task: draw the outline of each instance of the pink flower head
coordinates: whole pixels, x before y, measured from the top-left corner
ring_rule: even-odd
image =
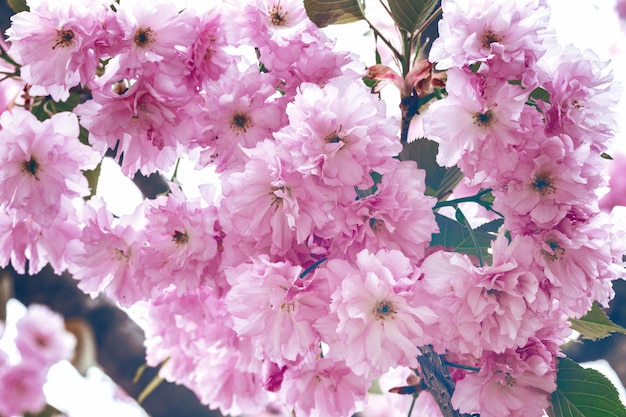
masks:
[[[476,373],[471,373],[457,383],[452,398],[452,405],[462,413],[478,413],[485,417],[521,417],[531,415],[541,415],[549,405],[550,395],[556,388],[555,378],[556,376],[554,360],[550,354],[546,355],[539,351],[533,353],[522,350],[508,350],[501,354],[487,354],[483,355],[480,372]]]
[[[353,255],[365,248],[373,252],[382,249],[396,249],[402,251],[414,264],[418,264],[424,256],[424,252],[431,240],[432,234],[439,231],[432,209],[435,203],[435,199],[424,195],[425,187],[425,171],[418,169],[414,161],[402,161],[396,165],[395,169],[382,176],[382,180],[377,186],[377,191],[373,194],[344,205],[338,205],[333,212],[341,234],[333,237],[332,249],[338,254],[346,252]]]
[[[445,166],[451,166],[458,163],[466,176],[476,181],[501,177],[510,171],[516,160],[519,146],[525,142],[524,131],[531,127],[533,118],[540,118],[539,113],[533,110],[529,115],[526,104],[528,92],[517,86],[504,81],[485,79],[480,75],[461,69],[449,69],[446,86],[449,94],[445,99],[432,103],[423,118],[424,132],[427,137],[439,143],[438,164]]]
[[[503,214],[508,229],[517,231],[524,230],[548,229],[556,226],[559,222],[573,211],[577,211],[579,217],[586,213],[587,217],[597,210],[597,197],[594,190],[603,182],[599,169],[594,164],[593,158],[600,158],[596,155],[591,153],[588,145],[573,149],[568,137],[544,138],[538,150],[527,150],[515,166],[505,186],[495,191],[494,208]]]
[[[262,255],[253,261],[225,271],[231,288],[226,297],[227,309],[234,317],[234,329],[240,337],[249,337],[256,349],[258,359],[268,359],[281,366],[300,358],[319,345],[320,339],[313,325],[316,319],[327,314],[327,297],[323,287],[308,278],[300,278],[303,269],[288,262],[270,262],[268,257]]]
[[[226,49],[229,45],[227,38],[227,30],[225,27],[228,22],[228,18],[224,13],[224,9],[212,4],[210,9],[200,14],[200,20],[197,27],[197,38],[191,49],[191,55],[189,64],[191,67],[191,73],[198,84],[205,80],[217,80],[221,74],[225,72],[228,66],[233,64],[233,56],[227,53]]]
[[[242,30],[241,37],[249,39],[255,47],[260,49],[265,46],[275,49],[287,47],[291,44],[297,44],[311,32],[319,29],[308,19],[302,2],[295,0],[254,0],[247,3],[240,12],[236,14],[235,21]],[[241,4],[234,1],[232,6],[240,10]]]
[[[493,2],[489,0],[443,0],[443,17],[439,23],[439,36],[433,44],[429,58],[432,62],[436,62],[436,69],[445,69],[473,64],[478,62],[483,64],[480,71],[489,73],[501,78],[510,79],[517,79],[534,66],[539,57],[544,54],[545,48],[542,44],[548,24],[549,12],[540,0],[509,0],[502,2]]]
[[[365,398],[366,392],[370,385],[370,380],[354,373],[350,366],[331,357],[320,358],[310,353],[299,365],[288,369],[285,373],[280,395],[289,406],[293,408],[294,414],[300,416],[321,417],[335,415],[348,416],[353,414],[361,401]]]
[[[558,135],[564,133],[570,136],[573,140],[575,145],[586,144],[590,145],[593,150],[598,153],[606,151],[608,142],[612,138],[617,127],[614,112],[609,110],[617,105],[621,91],[613,82],[613,76],[607,72],[608,62],[602,62],[590,49],[583,52],[571,46],[549,55],[545,60],[553,76],[543,87],[550,93],[549,103],[540,102],[544,109],[546,120],[545,130],[548,135]]]
[[[68,0],[60,0],[55,2],[39,1],[29,1],[30,10],[11,16],[12,25],[6,33],[11,44],[10,55],[22,64],[20,75],[27,83],[35,85],[31,93],[38,95],[51,95],[55,101],[65,101],[69,96],[69,89],[79,84],[85,84],[95,77],[98,64],[98,47],[106,38],[105,22],[112,13],[106,1],[98,1],[79,3]]]
[[[426,327],[438,320],[432,310],[424,305],[422,298],[424,294],[418,285],[416,271],[408,259],[398,250],[381,250],[375,253],[364,250],[357,254],[355,264],[339,259],[329,260],[318,273],[328,278],[331,291],[330,315],[318,320],[317,326],[322,336],[322,340],[330,346],[330,354],[334,357],[345,360],[347,365],[357,374],[369,377],[376,377],[391,368],[402,365],[413,367],[417,366],[416,357],[419,353],[417,347],[432,342]]]
[[[146,222],[145,233],[146,241],[139,251],[137,262],[137,278],[141,281],[146,294],[157,295],[174,283],[179,294],[195,288],[215,275],[219,264],[218,240],[221,232],[217,218],[217,208],[213,206],[202,208],[199,200],[188,200],[182,192],[174,188],[173,192],[167,196],[159,197],[155,200],[147,200],[145,210]]]
[[[0,367],[0,415],[7,416],[17,416],[26,413],[38,414],[46,404],[46,400],[42,389],[46,379],[47,368],[42,368],[38,363],[23,362],[16,365],[4,367]]]
[[[4,112],[0,117],[0,141],[2,145],[0,152],[0,205],[15,210],[18,218],[34,217],[38,223],[44,226],[50,224],[56,219],[67,219],[75,210],[71,203],[71,199],[88,195],[90,191],[82,170],[94,169],[100,160],[100,155],[78,141],[79,130],[76,115],[65,112],[56,114],[49,119],[41,122],[31,113],[17,107],[9,112]]]
[[[301,85],[300,92],[288,106],[289,125],[282,129],[274,135],[278,143],[279,152],[301,173],[318,176],[325,184],[332,186],[368,188],[373,185],[370,175],[371,170],[381,173],[388,171],[392,158],[400,152],[402,146],[397,138],[397,127],[391,118],[387,118],[384,103],[369,92],[362,82],[335,78],[322,88],[314,84],[305,83]]]
[[[201,164],[216,163],[218,172],[239,167],[246,158],[240,149],[254,148],[259,141],[272,138],[272,133],[284,125],[283,121],[282,108],[272,96],[276,94],[276,79],[253,67],[241,74],[234,65],[216,81],[206,82],[204,87],[206,91],[202,108],[205,112],[200,116],[204,127],[202,134],[198,137],[197,142],[203,149],[200,159]]]
[[[103,202],[98,199],[93,199],[85,207],[83,215],[85,224],[79,245],[72,248],[69,269],[75,279],[80,281],[78,285],[83,291],[94,297],[101,291],[106,290],[106,294],[124,306],[128,306],[145,297],[137,277],[137,261],[140,247],[145,239],[136,215],[123,217],[118,221],[114,221],[112,214],[106,210]]]
[[[133,83],[125,81],[114,83],[113,88],[93,91],[93,99],[78,106],[75,111],[84,127],[89,130],[89,140],[94,148],[104,153],[108,148],[116,150],[116,156],[120,158],[123,174],[133,177],[137,170],[149,175],[159,169],[167,169],[176,161],[178,147],[186,145],[196,133],[195,116],[200,112],[194,91],[190,89],[181,81],[157,72],[151,76],[146,75]]]
[[[546,277],[549,282],[553,298],[558,301],[558,308],[570,317],[578,318],[584,315],[590,308],[594,300],[606,306],[614,294],[611,281],[623,276],[621,253],[623,248],[616,250],[619,243],[614,241],[610,222],[604,223],[607,219],[604,215],[598,215],[585,222],[572,222],[568,219],[563,220],[557,228],[540,233],[534,236],[538,246],[534,254],[538,264],[542,266]]]
[[[43,305],[31,305],[28,309],[26,315],[17,322],[17,335],[15,343],[22,357],[22,361],[28,362],[37,363],[41,366],[48,367],[63,359],[68,360],[73,357],[76,340],[74,336],[65,329],[65,325],[62,316]]]
[[[139,0],[120,2],[115,15],[121,31],[119,42],[119,55],[115,56],[116,64],[110,67],[117,68],[117,78],[133,78],[142,73],[144,66],[148,63],[153,63],[157,66],[159,71],[172,76],[179,76],[185,72],[187,63],[191,52],[190,47],[196,39],[195,27],[199,19],[188,9],[181,9],[177,4],[163,0],[153,1]]]

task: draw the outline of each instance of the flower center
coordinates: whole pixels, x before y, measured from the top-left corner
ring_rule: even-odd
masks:
[[[287,12],[283,11],[279,1],[278,3],[270,7],[268,11],[271,19],[271,23],[275,26],[286,26],[287,22],[286,16]]]
[[[370,227],[374,232],[378,232],[382,230],[384,228],[385,222],[382,220],[374,218],[370,218],[369,223]]]
[[[560,247],[559,243],[555,238],[550,238],[544,242],[550,247],[550,251],[542,250],[542,253],[547,260],[551,261],[555,261],[560,259],[564,256],[565,252],[564,248]]]
[[[33,177],[38,180],[39,180],[38,176],[37,175],[40,170],[40,166],[38,162],[31,156],[30,160],[26,161],[22,161],[21,166],[21,170],[23,174],[32,176]]]
[[[148,46],[155,41],[155,35],[151,28],[142,27],[136,30],[134,37],[134,41],[137,46],[142,48]]]
[[[75,36],[73,30],[57,30],[57,37],[55,45],[52,48],[53,50],[59,47],[63,48],[71,46],[73,42]]]
[[[503,38],[499,35],[498,35],[491,30],[487,30],[483,33],[482,38],[482,46],[485,48],[489,48],[491,44],[501,42]]]
[[[380,321],[384,321],[389,315],[393,319],[393,315],[397,313],[394,306],[392,302],[387,300],[382,300],[377,303],[372,310],[372,312],[375,318]]]
[[[473,117],[474,119],[474,125],[482,127],[490,127],[493,122],[494,118],[493,114],[491,110],[488,110],[484,113],[475,113]]]
[[[182,231],[175,230],[172,239],[176,244],[178,246],[180,246],[188,243],[189,239],[189,237],[186,232]]]
[[[325,142],[328,143],[338,143],[343,141],[341,137],[339,135],[337,131],[333,131],[333,132],[327,135],[324,139]]]
[[[542,173],[537,175],[531,185],[534,190],[538,192],[543,196],[551,194],[555,192],[556,188],[553,183],[554,182],[551,176],[547,173]]]
[[[248,129],[253,126],[252,120],[244,113],[235,113],[232,118],[230,124],[231,130],[238,133],[247,132],[247,128]]]

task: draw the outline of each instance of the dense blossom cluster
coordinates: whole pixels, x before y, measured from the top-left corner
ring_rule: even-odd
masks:
[[[36,414],[44,408],[46,402],[42,388],[51,366],[62,360],[68,360],[73,357],[76,340],[74,336],[65,329],[63,317],[44,306],[33,304],[28,309],[25,315],[17,321],[17,335],[12,341],[4,346],[14,346],[18,353],[17,357],[8,351],[0,350],[0,415],[5,416],[22,415],[26,413]],[[0,327],[0,339],[8,337],[8,332],[3,334],[4,327]]]
[[[469,370],[452,372],[457,385],[451,403],[462,412],[485,416],[541,416],[555,387],[556,357],[569,332],[567,318],[584,316],[594,301],[606,305],[612,296],[611,281],[619,277],[625,241],[599,211],[595,189],[605,184],[601,162],[615,123],[607,110],[617,100],[604,66],[592,54],[559,47],[547,24],[549,11],[541,0],[442,1],[443,17],[429,56],[447,93],[419,116],[425,136],[439,143],[438,163],[444,166],[458,165],[469,185],[492,189],[494,211],[503,216],[503,226],[491,245],[489,262],[430,243],[433,234],[441,232],[435,215],[437,199],[427,194],[426,173],[412,160],[400,160],[399,120],[387,114],[386,105],[362,83],[367,71],[350,54],[338,52],[307,16],[299,0],[224,1],[220,6],[184,7],[169,1],[96,1],[85,7],[69,0],[54,2],[31,0],[30,11],[17,14],[8,33],[11,49],[32,92],[65,101],[73,91],[90,91],[87,100],[42,122],[26,110],[15,108],[0,115],[0,265],[36,273],[49,261],[56,271],[69,270],[86,293],[104,292],[124,306],[148,303],[147,359],[165,378],[190,387],[205,404],[229,414],[260,414],[268,407],[296,416],[348,416],[358,410],[376,408],[367,392],[375,378],[402,386],[415,381],[421,346],[428,345]],[[146,201],[131,215],[115,218],[99,198],[83,199],[91,193],[81,172],[94,169],[107,150],[115,155],[126,175],[167,170],[184,154],[201,166],[215,165],[221,184],[219,193],[192,200],[173,182],[170,194]],[[411,77],[430,76],[430,64],[423,60]],[[424,392],[417,403],[425,409],[435,409],[432,398]],[[79,141],[79,124],[88,131],[88,145]],[[399,75],[393,82],[408,92]],[[390,405],[407,408],[403,398]]]

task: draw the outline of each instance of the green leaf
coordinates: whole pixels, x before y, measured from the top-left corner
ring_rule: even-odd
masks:
[[[561,358],[558,363],[557,370],[557,389],[552,395],[551,401],[552,405],[546,412],[551,417],[626,417],[626,409],[620,400],[617,390],[606,377],[596,370],[583,368],[575,362],[566,358]]]
[[[601,339],[607,336],[613,332],[617,332],[626,334],[626,328],[620,326],[612,322],[601,307],[596,303],[594,303],[590,311],[583,317],[579,319],[569,319],[572,325],[571,328],[581,334],[583,338],[593,340]]]
[[[90,191],[90,195],[84,198],[88,200],[95,195],[96,195],[97,187],[101,171],[101,161],[95,168],[94,170],[89,170],[83,171],[83,175],[86,177]]]
[[[29,11],[29,8],[26,2],[26,0],[7,0],[7,2],[10,8],[17,13],[24,11]]]
[[[400,156],[400,160],[413,160],[417,162],[418,166],[426,171],[426,194],[440,199],[444,198],[451,193],[464,176],[456,166],[449,168],[439,166],[436,162],[436,156],[438,152],[438,144],[428,139],[422,138],[403,145],[403,150]]]
[[[608,160],[612,160],[614,159],[610,154],[606,153],[603,152],[601,155],[602,158]]]
[[[541,100],[547,103],[550,103],[550,93],[546,90],[540,87],[536,87],[530,94],[530,97],[536,100]]]
[[[365,19],[363,12],[364,7],[360,0],[304,0],[304,6],[309,19],[319,27],[322,28],[332,24],[343,24]]]
[[[388,0],[389,6],[393,19],[400,28],[410,33],[413,33],[425,24],[432,15],[439,3],[439,0]]]
[[[431,246],[443,246],[457,252],[479,257],[478,252],[470,233],[467,227],[452,219],[437,213],[435,213],[436,220],[439,226],[440,232],[432,235]],[[488,263],[491,259],[491,255],[488,250],[492,241],[496,237],[495,233],[502,224],[502,219],[498,219],[474,229],[473,234],[480,250],[481,257]]]

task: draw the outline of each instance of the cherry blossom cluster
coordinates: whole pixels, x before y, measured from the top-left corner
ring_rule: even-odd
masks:
[[[45,407],[46,401],[42,388],[51,366],[62,360],[68,360],[73,357],[76,340],[74,336],[66,330],[62,316],[41,305],[34,304],[29,306],[25,316],[17,321],[17,334],[12,344],[6,343],[5,346],[14,345],[19,355],[18,359],[11,357],[10,352],[0,350],[0,416],[8,416],[22,415],[26,413],[38,413]],[[7,333],[2,334],[4,329],[0,326],[0,339],[7,338]]]
[[[309,19],[299,0],[228,1],[204,7],[161,0],[75,2],[30,0],[30,10],[13,16],[8,39],[29,93],[63,101],[77,94],[82,100],[71,112],[56,113],[42,122],[28,111],[17,107],[0,115],[0,265],[35,274],[49,262],[56,271],[70,270],[82,290],[93,295],[103,292],[122,305],[147,304],[147,363],[161,366],[162,377],[190,387],[202,402],[227,414],[259,414],[269,409],[293,416],[347,416],[373,404],[367,393],[373,383],[418,386],[420,347],[428,345],[464,370],[451,370],[457,386],[451,402],[462,412],[493,416],[540,416],[555,388],[555,367],[560,345],[570,333],[567,318],[584,316],[595,300],[605,306],[612,296],[611,281],[619,277],[623,244],[608,219],[599,213],[595,190],[604,183],[601,160],[615,123],[607,110],[616,100],[606,68],[590,54],[558,46],[555,35],[547,29],[548,9],[540,0],[442,1],[443,17],[429,59],[447,74],[431,74],[428,63],[411,74],[418,79],[424,71],[445,85],[446,98],[432,103],[421,117],[425,135],[439,143],[438,164],[460,167],[469,185],[492,190],[494,211],[504,217],[502,229],[491,245],[489,263],[444,247],[431,247],[432,235],[440,232],[435,214],[437,199],[427,194],[426,174],[413,160],[402,160],[398,121],[361,80],[368,72],[354,56],[339,51]],[[91,190],[82,172],[94,170],[106,152],[114,155],[126,176],[169,170],[183,155],[201,167],[215,166],[221,184],[201,187],[202,198],[190,199],[174,181],[168,194],[142,203],[132,215],[114,216]],[[424,391],[417,405],[438,412],[432,398]],[[406,398],[398,397],[392,406],[407,412]]]
[[[441,36],[434,42],[430,57],[439,69],[447,70],[447,98],[432,104],[424,117],[424,133],[439,143],[438,162],[445,166],[458,165],[472,184],[492,189],[495,209],[504,216],[504,232],[492,243],[492,265],[478,266],[466,255],[442,251],[432,254],[423,261],[424,284],[434,303],[430,306],[439,318],[439,339],[432,344],[440,351],[457,353],[456,360],[481,369],[476,373],[465,373],[458,378],[452,404],[467,413],[480,412],[482,416],[541,414],[548,405],[548,394],[554,390],[555,357],[559,355],[558,347],[569,332],[564,317],[582,317],[594,301],[606,306],[613,295],[611,281],[622,276],[620,235],[614,234],[607,219],[599,210],[596,189],[606,183],[602,172],[603,156],[616,123],[607,108],[615,105],[618,97],[610,85],[612,78],[592,53],[556,45],[554,34],[545,30],[547,14],[540,1],[504,1],[500,5],[471,1],[443,2],[444,15],[440,25]]]

